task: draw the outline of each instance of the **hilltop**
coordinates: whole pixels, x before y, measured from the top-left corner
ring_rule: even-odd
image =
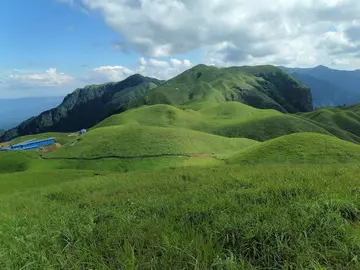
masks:
[[[298,133],[281,137],[256,145],[236,154],[229,159],[230,163],[238,163],[253,164],[266,163],[270,164],[287,163],[333,163],[356,162],[360,161],[360,146],[326,135],[311,133]]]
[[[0,138],[0,141],[7,141],[19,136],[48,132],[70,132],[93,126],[108,116],[114,113],[126,110],[131,102],[142,96],[148,91],[162,82],[160,80],[139,75],[133,75],[120,82],[97,85],[90,85],[80,89],[77,89],[72,93],[66,96],[62,103],[56,108],[43,112],[39,116],[33,117],[23,122],[18,126],[5,132]]]
[[[266,109],[274,109],[288,113],[312,111],[312,102],[310,90],[299,83],[280,69],[273,66],[236,67],[220,68],[213,66],[197,65],[163,84],[158,87],[151,90],[145,95],[141,104],[145,104],[149,105],[162,103],[174,105],[179,105],[198,100],[213,102],[238,101],[257,108]]]

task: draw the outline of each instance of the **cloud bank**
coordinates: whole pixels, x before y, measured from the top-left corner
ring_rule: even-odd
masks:
[[[176,55],[200,48],[204,54],[204,62],[226,65],[248,63],[262,63],[283,64],[295,66],[309,66],[320,63],[330,65],[335,61],[348,60],[348,65],[344,68],[355,68],[359,63],[360,35],[360,2],[356,0],[262,0],[253,1],[243,0],[229,0],[225,1],[213,0],[100,0],[77,0],[90,11],[98,11],[108,25],[120,34],[142,55],[155,58]]]

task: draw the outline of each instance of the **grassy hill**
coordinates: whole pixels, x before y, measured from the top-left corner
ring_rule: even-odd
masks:
[[[334,137],[312,133],[299,133],[285,136],[264,142],[249,148],[229,158],[229,162],[233,164],[244,163],[258,164],[261,163],[330,163],[355,162],[360,161],[360,146],[349,142],[344,141]]]
[[[248,139],[238,138],[233,139],[185,129],[125,125],[121,126],[108,127],[95,129],[81,137],[74,145],[62,148],[46,156],[49,157],[86,158],[113,157],[140,157],[163,156],[185,156],[195,154],[209,154],[222,153],[236,149],[243,149],[256,143],[256,142]]]
[[[19,136],[49,132],[71,132],[90,127],[96,124],[110,115],[116,112],[124,111],[133,101],[143,96],[148,91],[162,82],[159,80],[138,75],[133,75],[122,81],[121,82],[87,86],[81,89],[77,89],[72,93],[65,97],[64,101],[57,107],[48,111],[43,112],[39,116],[30,118],[22,123],[18,126],[6,132],[0,137],[0,141],[7,141]]]
[[[286,115],[274,110],[263,110],[254,108],[239,102],[213,103],[207,102],[193,102],[179,107],[175,107],[170,105],[158,105],[144,106],[129,110],[123,113],[114,115],[104,120],[94,127],[95,129],[101,127],[123,125],[139,125],[169,127],[178,127],[210,133],[233,138],[242,137],[262,141],[297,132],[315,132],[325,134],[333,134],[315,123],[293,115]]]
[[[22,153],[20,152],[0,152],[0,173],[7,173],[23,171],[27,170],[30,162],[28,157]]]
[[[317,124],[330,131],[332,129],[336,129],[344,134],[344,136],[351,138],[353,141],[360,142],[360,105],[352,105],[354,106],[340,107],[330,107],[318,109],[312,112],[308,113],[302,113],[298,115],[312,121]]]
[[[162,103],[174,105],[178,105],[197,100],[212,102],[239,101],[257,108],[270,108],[285,112],[312,111],[312,104],[310,90],[276,67],[270,66],[242,67],[218,68],[213,66],[200,65],[188,70],[183,73],[148,92],[144,97],[142,104],[157,104]]]

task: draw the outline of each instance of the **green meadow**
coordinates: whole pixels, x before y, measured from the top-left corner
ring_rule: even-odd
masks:
[[[77,137],[64,133],[48,133],[24,136],[11,140],[12,144],[31,139],[53,137],[61,145],[51,152],[32,151],[0,152],[0,269],[230,269],[360,269],[360,181],[360,106],[325,108],[305,113],[288,114],[293,105],[274,101],[283,99],[263,97],[264,93],[253,89],[262,102],[270,102],[274,107],[257,108],[225,98],[235,93],[230,82],[242,80],[245,91],[248,85],[255,86],[263,82],[253,77],[259,70],[248,67],[223,71],[207,66],[208,72],[200,74],[201,65],[171,81],[172,87],[167,93],[165,84],[148,91],[137,107],[110,116],[88,130],[86,134]],[[277,85],[281,85],[277,69],[261,67],[276,76],[270,79]],[[203,80],[189,90],[189,86],[201,76]],[[301,89],[297,82],[291,82],[296,89]],[[275,110],[276,105],[290,110]],[[234,76],[240,72],[248,75]],[[188,90],[177,92],[176,88]]]

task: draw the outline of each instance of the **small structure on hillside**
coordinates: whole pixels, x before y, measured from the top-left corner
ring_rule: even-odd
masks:
[[[88,131],[85,129],[81,129],[80,132],[81,135],[86,133]]]
[[[30,150],[35,149],[46,146],[55,144],[55,138],[47,138],[49,139],[44,139],[40,140],[34,139],[17,144],[12,145],[8,147],[1,149],[0,150],[1,151],[5,151],[24,150]]]

